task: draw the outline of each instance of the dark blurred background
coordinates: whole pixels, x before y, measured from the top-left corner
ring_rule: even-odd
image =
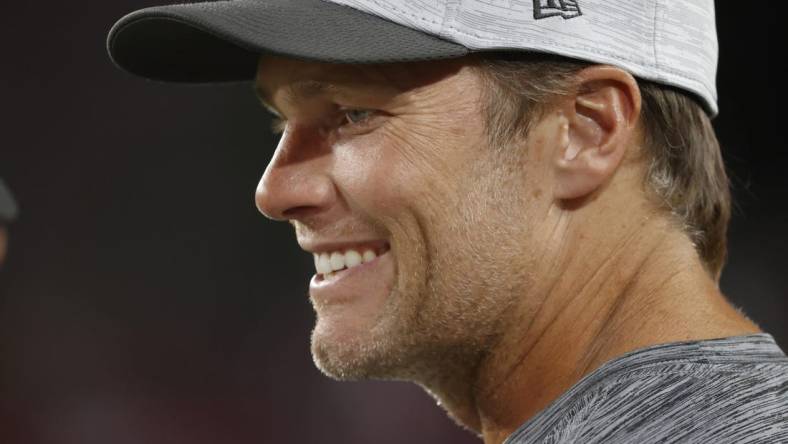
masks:
[[[106,57],[104,38],[113,21],[130,11],[159,3],[154,0],[117,0],[70,2],[6,2],[0,11],[0,117],[0,174],[17,195],[22,217],[11,229],[10,254],[0,290],[0,443],[64,444],[121,443],[476,443],[477,439],[455,427],[429,397],[412,384],[387,382],[337,383],[322,376],[313,366],[308,347],[313,314],[307,298],[308,280],[313,273],[312,258],[297,247],[290,225],[266,221],[254,208],[253,191],[275,147],[268,120],[247,84],[218,87],[184,87],[145,82],[117,70]],[[784,347],[788,346],[786,248],[788,181],[782,89],[785,76],[782,13],[773,9],[779,2],[717,2],[721,52],[719,82],[721,114],[715,121],[732,177],[737,205],[730,233],[730,260],[721,284],[725,293]]]

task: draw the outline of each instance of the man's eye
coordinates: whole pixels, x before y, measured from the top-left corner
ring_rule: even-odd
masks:
[[[346,123],[353,124],[357,124],[361,123],[371,117],[373,110],[357,109],[349,109],[344,111],[344,115]]]

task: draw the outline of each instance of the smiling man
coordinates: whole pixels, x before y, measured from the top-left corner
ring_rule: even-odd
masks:
[[[717,112],[714,78],[717,58],[713,2],[621,1],[443,2],[352,0],[239,0],[150,8],[128,15],[109,34],[109,50],[119,67],[148,78],[187,82],[251,80],[264,106],[278,118],[282,137],[257,189],[256,204],[264,216],[293,224],[300,247],[314,255],[316,271],[309,286],[317,318],[311,342],[315,363],[328,376],[343,380],[370,378],[410,380],[424,387],[459,424],[478,434],[487,443],[573,442],[777,442],[788,439],[788,359],[771,338],[726,301],[719,289],[730,203],[723,162],[710,120]]]

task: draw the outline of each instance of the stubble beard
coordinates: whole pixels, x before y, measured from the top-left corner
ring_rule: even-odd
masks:
[[[515,301],[513,289],[508,286],[511,279],[516,279],[507,268],[501,268],[489,257],[465,258],[459,266],[457,257],[465,252],[445,251],[442,258],[432,258],[419,269],[425,274],[417,276],[412,273],[407,280],[411,285],[401,282],[390,293],[378,318],[370,329],[345,336],[341,341],[314,328],[312,334],[311,349],[314,362],[323,373],[336,380],[359,380],[366,379],[407,380],[429,387],[441,384],[448,374],[471,378],[474,371],[490,351],[501,335],[505,324],[502,319]],[[482,246],[487,240],[479,239]]]
[[[521,274],[527,272],[512,265],[522,258],[517,240],[518,232],[514,227],[523,223],[522,215],[500,212],[515,204],[503,190],[502,183],[511,179],[511,173],[500,172],[481,186],[480,180],[474,180],[460,206],[451,210],[461,220],[469,221],[433,245],[411,242],[410,245],[420,245],[419,262],[410,264],[407,279],[400,279],[388,296],[380,315],[368,331],[359,331],[340,342],[313,329],[311,347],[313,359],[318,368],[329,377],[339,380],[379,379],[412,381],[427,387],[441,384],[448,373],[470,378],[506,330],[506,313],[513,311],[523,290],[516,285],[524,280]],[[497,200],[490,205],[490,196]],[[506,238],[512,243],[501,243]]]
[[[343,334],[341,338],[320,330],[320,313],[317,311],[317,323],[312,332],[311,349],[315,364],[326,375],[337,380],[360,380],[364,379],[411,380],[431,366],[427,362],[428,356],[434,354],[434,350],[428,344],[435,341],[423,333],[428,330],[424,313],[420,313],[423,308],[425,289],[404,289],[396,284],[387,297],[380,313],[368,329]]]

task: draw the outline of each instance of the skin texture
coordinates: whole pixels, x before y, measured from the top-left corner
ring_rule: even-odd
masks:
[[[385,239],[391,247],[389,264],[337,300],[311,299],[318,318],[312,336],[312,355],[321,371],[337,379],[381,378],[410,380],[424,387],[457,422],[482,436],[486,443],[498,443],[587,373],[621,353],[656,343],[746,334],[759,329],[729,305],[704,270],[690,241],[667,216],[657,211],[643,185],[644,163],[639,154],[639,92],[635,80],[623,70],[602,66],[587,68],[577,77],[577,93],[558,99],[535,123],[527,138],[505,147],[489,147],[482,113],[483,87],[472,58],[451,61],[371,66],[332,65],[268,57],[262,59],[256,83],[268,107],[286,119],[285,131],[256,191],[256,205],[267,217],[292,223],[302,248],[326,241]],[[347,109],[361,111],[349,124]],[[317,88],[316,80],[332,86]]]

